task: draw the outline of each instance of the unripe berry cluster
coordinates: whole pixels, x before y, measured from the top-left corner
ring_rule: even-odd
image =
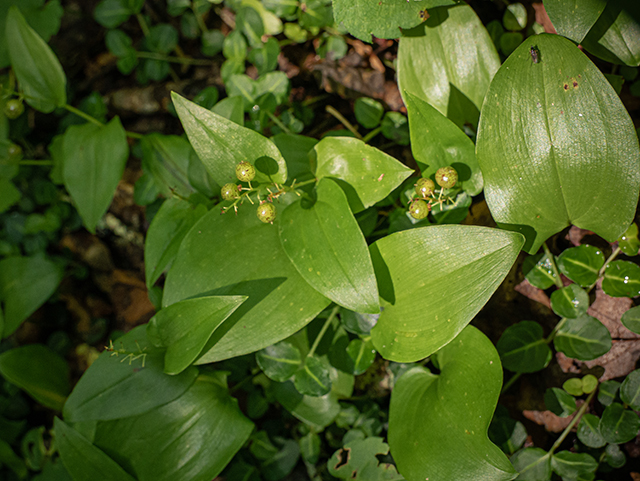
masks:
[[[236,167],[235,171],[237,179],[242,182],[248,182],[249,188],[244,188],[240,185],[233,183],[228,183],[222,186],[221,191],[221,199],[228,201],[234,201],[233,208],[237,213],[237,201],[242,198],[242,202],[244,199],[243,195],[252,203],[249,194],[254,190],[251,186],[251,182],[255,177],[256,173],[255,168],[252,164],[246,161],[241,161]],[[273,223],[276,216],[276,208],[270,201],[272,198],[271,196],[277,197],[280,193],[272,194],[270,190],[269,201],[260,201],[257,211],[257,216],[259,220],[265,223]],[[230,209],[230,206],[223,209],[223,213]],[[249,191],[241,195],[242,190]]]
[[[443,191],[454,187],[458,180],[458,174],[454,167],[448,166],[437,170],[435,176],[435,182],[428,178],[422,178],[418,179],[415,185],[415,194],[419,197],[411,199],[409,207],[409,213],[414,219],[421,220],[426,218],[431,210],[433,202],[441,204],[450,199],[446,196],[443,200]],[[437,197],[435,196],[436,182],[441,188]]]

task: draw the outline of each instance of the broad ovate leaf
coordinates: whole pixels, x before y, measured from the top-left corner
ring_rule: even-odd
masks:
[[[571,224],[590,230],[612,242],[626,230],[634,216],[640,185],[640,151],[636,134],[628,114],[614,90],[604,76],[573,43],[557,35],[542,34],[529,38],[510,56],[495,77],[483,107],[477,142],[477,157],[484,176],[486,200],[494,218],[502,227],[522,232],[528,238],[524,250],[533,254],[546,239]],[[533,47],[538,50],[538,63],[534,62],[530,52]]]
[[[283,249],[301,276],[321,294],[338,304],[352,311],[375,314],[380,312],[376,280],[366,241],[349,207],[346,195],[340,187],[331,179],[322,179],[316,187],[317,201],[310,207],[305,206],[306,200],[295,202],[284,210],[279,225],[279,233]]]
[[[487,434],[493,413],[496,407],[502,383],[502,370],[498,354],[489,339],[473,326],[467,326],[458,337],[438,352],[439,376],[421,367],[415,367],[403,374],[396,383],[391,398],[389,421],[388,441],[399,472],[409,481],[422,481],[426,479],[437,481],[474,481],[478,480],[505,481],[513,479],[518,475],[502,451],[490,441]]]
[[[353,213],[359,212],[383,199],[404,181],[413,171],[389,155],[357,139],[345,137],[326,137],[315,145],[310,155],[312,167],[318,180],[327,177],[336,179],[345,192]]]
[[[450,6],[458,4],[458,0],[387,0],[381,1],[359,0],[333,0],[333,9],[335,21],[342,24],[348,32],[358,38],[367,42],[372,42],[372,35],[379,38],[399,38],[403,29],[415,27],[427,19],[431,13],[432,8],[444,5]]]
[[[107,125],[99,126],[92,123],[71,126],[65,134],[63,148],[64,156],[63,171],[64,183],[72,198],[86,228],[91,232],[95,232],[95,228],[98,222],[108,209],[123,173],[129,152],[125,131],[118,117],[114,117]]]
[[[578,43],[581,43],[603,12],[607,4],[607,0],[546,0],[544,4],[545,9],[558,34],[562,35]]]
[[[256,218],[256,207],[246,203],[239,207],[237,216],[232,212],[222,215],[220,206],[211,210],[196,223],[183,240],[177,257],[168,273],[164,288],[163,303],[165,307],[190,297],[206,295],[229,296],[243,295],[249,298],[215,332],[205,347],[205,352],[196,363],[208,363],[256,351],[283,339],[302,328],[331,302],[315,290],[299,275],[282,248],[278,232],[278,215],[274,225],[264,224]],[[280,197],[280,203],[275,204],[278,213],[297,198],[293,193]]]
[[[383,309],[376,325],[371,331],[374,346],[385,359],[401,362],[413,362],[431,355],[458,335],[484,305],[502,281],[514,262],[523,243],[523,237],[516,233],[483,227],[450,225],[424,227],[398,232],[381,239],[370,247]]]
[[[471,195],[476,195],[481,192],[483,183],[482,176],[475,154],[475,146],[471,140],[459,127],[424,100],[406,91],[404,97],[407,107],[410,127],[412,152],[422,172],[423,177],[432,177],[440,167],[453,166],[458,174],[458,180],[464,191]]]
[[[274,182],[283,183],[287,178],[287,167],[285,161],[277,147],[268,139],[253,130],[243,127],[223,117],[188,100],[173,92],[171,98],[191,144],[216,183],[223,185],[229,182],[236,182],[235,169],[237,164],[243,161],[251,163],[256,169],[256,182]]]
[[[542,327],[539,323],[532,321],[523,321],[508,327],[498,341],[496,347],[500,355],[504,368],[514,372],[523,373],[536,372],[546,367],[552,358],[552,352],[545,341]]]
[[[562,325],[558,330],[554,339],[554,345],[557,351],[564,353],[567,357],[578,359],[582,361],[593,360],[608,352],[611,348],[612,342],[609,330],[597,319],[585,314],[575,319],[566,319]]]
[[[463,4],[451,8],[443,7],[429,10],[429,19],[421,25],[410,31],[404,32],[399,42],[398,57],[398,81],[401,93],[407,102],[405,92],[411,93],[430,104],[461,127],[467,122],[477,125],[480,110],[491,80],[500,66],[500,59],[489,34],[470,5]]]

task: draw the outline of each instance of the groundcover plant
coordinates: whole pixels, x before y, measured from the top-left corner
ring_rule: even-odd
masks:
[[[639,122],[640,4],[632,0],[553,0],[524,3],[442,0],[99,0],[5,0],[0,6],[0,418],[0,479],[75,480],[409,480],[552,480],[640,479],[637,469],[640,399],[640,324],[637,207],[640,188],[640,150],[634,122]]]

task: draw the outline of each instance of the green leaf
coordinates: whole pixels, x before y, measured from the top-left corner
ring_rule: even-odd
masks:
[[[322,396],[330,392],[332,384],[330,376],[330,365],[322,359],[317,357],[306,357],[304,362],[295,373],[294,385],[301,394],[309,396]]]
[[[69,369],[66,361],[44,345],[38,344],[33,344],[8,350],[0,355],[0,374],[7,380],[25,391],[41,404],[54,410],[61,411],[70,389],[69,380]]]
[[[490,425],[488,433],[490,440],[501,448],[506,454],[512,454],[522,446],[526,440],[528,435],[526,429],[523,424],[507,416],[499,415],[500,405],[498,408]]]
[[[5,466],[15,473],[19,479],[23,479],[27,477],[28,473],[24,460],[17,456],[9,444],[5,441],[0,439],[0,463],[3,467]]]
[[[350,340],[346,350],[347,354],[353,363],[353,367],[352,374],[359,375],[367,371],[368,368],[372,365],[375,360],[376,355],[376,351],[371,340],[366,341],[359,339]]]
[[[190,141],[196,152],[216,182],[220,185],[235,181],[235,166],[242,161],[246,161],[256,166],[256,182],[284,182],[287,177],[287,167],[284,159],[279,151],[271,141],[254,131],[240,126],[209,110],[205,109],[173,92],[172,99]]]
[[[341,309],[340,314],[340,320],[345,330],[354,334],[361,336],[368,336],[371,330],[376,324],[379,318],[379,314],[366,314],[350,311],[345,309]]]
[[[604,411],[600,420],[599,427],[601,433],[603,437],[607,442],[617,444],[628,442],[636,437],[640,428],[640,419],[637,414],[632,411],[625,409],[620,403],[611,403]]]
[[[280,70],[275,72],[270,72],[258,78],[254,84],[256,102],[262,96],[266,94],[272,94],[275,98],[277,104],[282,104],[286,102],[288,95],[290,86],[290,82],[286,74]]]
[[[513,31],[521,30],[525,28],[527,24],[527,12],[525,7],[520,3],[515,3],[507,6],[503,16],[503,23],[504,27],[508,30]]]
[[[190,183],[188,174],[190,157],[195,155],[191,146],[185,138],[177,136],[153,133],[144,136],[140,143],[142,151],[142,167],[145,172],[149,172],[165,197],[171,197],[174,192],[183,197],[188,198],[195,190]]]
[[[630,309],[623,314],[621,318],[621,321],[624,326],[631,331],[637,334],[640,333],[640,306],[637,306]]]
[[[145,43],[149,50],[166,55],[175,49],[178,43],[179,37],[177,30],[171,24],[158,24],[153,26],[149,29],[149,33],[145,38]]]
[[[421,1],[391,0],[376,2],[364,0],[333,0],[333,10],[336,23],[342,23],[345,29],[351,34],[360,39],[372,43],[372,35],[379,38],[398,38],[402,30],[414,27],[424,21],[424,11],[428,10],[428,15],[433,15],[431,9],[443,5],[456,5],[456,0],[433,0]]]
[[[595,247],[586,244],[564,250],[557,258],[557,265],[562,274],[578,284],[584,287],[592,285],[598,279],[599,271],[604,264],[605,260],[603,252]]]
[[[636,223],[632,223],[627,230],[622,235],[618,240],[618,246],[622,251],[622,252],[628,256],[637,256],[640,248],[640,241],[638,238],[638,227]]]
[[[302,362],[302,357],[298,348],[288,341],[283,341],[256,352],[256,361],[258,365],[264,372],[267,377],[278,382],[285,382],[293,376]]]
[[[383,442],[383,438],[377,437],[370,437],[363,439],[358,439],[347,443],[340,449],[335,452],[327,463],[328,470],[331,476],[341,479],[357,480],[364,481],[400,481],[406,479],[397,473],[395,466],[388,464],[379,464],[378,455],[386,455],[389,451],[389,446]]]
[[[504,368],[516,372],[528,373],[538,371],[546,367],[552,358],[552,354],[550,349],[544,339],[542,327],[537,322],[531,321],[522,321],[506,329],[495,346],[500,354],[502,364]]]
[[[251,436],[251,443],[249,450],[253,456],[260,460],[265,460],[270,458],[277,454],[278,450],[271,441],[266,431],[258,431]]]
[[[246,296],[211,296],[184,300],[171,305],[159,311],[150,321],[148,326],[155,330],[163,346],[167,348],[164,358],[164,372],[168,374],[178,374],[186,369],[198,358],[206,344],[216,330],[247,298]]]
[[[615,468],[619,468],[623,466],[626,462],[626,457],[624,453],[617,444],[609,444],[605,449],[605,456],[604,460],[611,466]]]
[[[545,252],[534,256],[528,256],[523,263],[523,271],[527,280],[535,287],[545,290],[555,284],[556,274],[553,268],[553,255],[551,254],[551,260]]]
[[[557,35],[542,34],[530,37],[506,61],[496,75],[484,103],[477,141],[477,156],[484,175],[486,201],[499,226],[522,232],[528,238],[524,250],[533,254],[547,238],[571,224],[590,230],[612,242],[629,226],[635,212],[640,181],[640,152],[637,138],[627,112],[616,93],[603,75],[573,43]],[[539,61],[535,64],[530,53],[531,48],[537,48]]]
[[[616,395],[620,387],[621,383],[616,381],[606,381],[600,385],[598,392],[598,400],[602,405],[608,406],[615,401]]]
[[[599,448],[605,446],[607,443],[600,433],[599,426],[600,419],[596,416],[586,412],[582,417],[578,426],[577,432],[577,436],[580,441],[587,446],[593,448]]]
[[[571,378],[563,383],[562,388],[570,394],[574,396],[580,396],[584,394],[582,387],[582,380],[578,378]]]
[[[619,64],[624,64],[635,67],[640,65],[640,9],[638,3],[633,0],[614,0],[606,2],[604,10],[589,32],[581,43],[587,51],[607,61]]]
[[[198,370],[194,366],[175,376],[164,374],[164,350],[154,347],[148,340],[145,326],[139,326],[117,340],[113,347],[116,352],[104,351],[85,373],[75,387],[64,407],[64,418],[70,422],[109,420],[139,415],[172,401],[182,395],[193,383],[198,374]]]
[[[431,212],[433,217],[438,224],[459,224],[466,218],[469,213],[469,208],[472,203],[472,197],[463,191],[458,194],[452,203],[444,203],[441,205],[434,205]]]
[[[55,292],[63,276],[63,270],[59,265],[40,257],[27,257],[16,256],[5,258],[0,261],[0,298],[4,305],[4,328],[1,335],[6,338],[10,335]]]
[[[381,124],[381,132],[386,138],[395,142],[401,145],[409,145],[410,141],[410,136],[407,117],[399,112],[386,112]]]
[[[283,383],[274,383],[272,386],[273,393],[277,401],[295,417],[305,423],[320,431],[333,422],[340,412],[339,396],[336,391],[336,383],[332,382],[332,391],[324,396],[306,396],[298,392],[291,380]]]
[[[22,198],[22,194],[10,180],[4,178],[0,178],[0,213],[4,212],[17,202]]]
[[[249,52],[248,59],[257,69],[259,75],[263,75],[274,70],[277,66],[278,57],[280,53],[280,47],[277,40],[273,37],[270,37],[262,47],[253,49]]]
[[[178,198],[170,198],[164,202],[154,217],[152,222],[148,229],[145,241],[145,276],[148,289],[154,285],[163,272],[172,264],[178,252],[181,242],[196,222],[208,212],[203,204],[194,205]]]
[[[606,268],[602,284],[603,291],[608,295],[614,297],[637,297],[640,293],[640,266],[631,262],[618,260],[609,263]]]
[[[430,355],[452,340],[468,324],[487,301],[506,275],[516,258],[523,241],[521,236],[514,233],[481,227],[448,225],[424,227],[395,233],[379,240],[370,247],[380,295],[383,299],[383,310],[377,323],[371,332],[374,345],[385,359],[401,362],[414,362]]]
[[[95,446],[81,434],[56,417],[54,423],[56,445],[63,463],[69,473],[75,480],[90,479],[106,479],[116,481],[134,481],[133,477],[128,474],[124,469],[104,452]]]
[[[127,0],[102,0],[96,7],[94,11],[94,18],[99,24],[107,28],[115,28],[124,22],[133,14],[139,13],[140,9],[135,10],[131,8],[131,2]]]
[[[376,127],[380,124],[382,117],[384,113],[384,109],[381,103],[374,99],[366,97],[361,97],[356,100],[354,106],[354,113],[357,121],[366,129],[372,129]]]
[[[99,126],[92,123],[70,126],[64,136],[64,143],[63,147],[64,155],[63,174],[65,186],[69,192],[82,219],[86,228],[93,233],[97,224],[108,209],[123,173],[129,152],[125,131],[118,117],[114,117],[106,126]]]
[[[300,453],[303,459],[308,463],[315,465],[318,461],[320,455],[321,443],[320,437],[314,432],[310,431],[309,433],[299,439],[299,443]]]
[[[314,178],[309,161],[309,153],[318,142],[319,140],[301,135],[287,134],[283,133],[274,136],[271,139],[283,155],[288,167],[288,174],[287,183],[291,183],[294,179],[298,182]]]
[[[380,309],[375,274],[365,239],[349,207],[346,195],[336,183],[329,179],[322,179],[316,187],[317,201],[309,208],[305,208],[305,200],[296,202],[287,207],[282,214],[279,226],[280,241],[286,254],[302,278],[320,293],[340,305],[351,310],[368,313],[379,313]]]
[[[383,199],[414,172],[389,155],[354,138],[340,137],[325,137],[319,143],[315,145],[310,156],[313,170],[318,180],[324,177],[330,177],[338,180],[339,185],[345,190],[350,207],[354,214],[371,206]]]
[[[576,284],[571,284],[563,288],[554,291],[551,296],[551,308],[559,317],[576,318],[585,314],[589,306],[589,297],[586,291],[585,291]]]
[[[398,379],[392,392],[390,409],[388,438],[391,451],[400,473],[407,479],[475,480],[479,479],[510,480],[516,477],[515,471],[500,449],[489,441],[487,434],[489,424],[499,396],[502,382],[502,371],[498,354],[489,339],[474,327],[468,326],[456,339],[439,351],[438,358],[440,374],[435,376],[420,366],[409,370]]]
[[[239,30],[234,30],[225,37],[223,44],[223,55],[228,59],[243,62],[246,58],[248,47],[245,38]]]
[[[551,463],[552,469],[559,475],[568,478],[576,478],[581,475],[595,472],[598,467],[598,463],[591,455],[584,453],[575,453],[568,451],[561,451],[552,455]]]
[[[135,51],[131,37],[121,30],[109,30],[105,36],[105,43],[110,52],[117,57],[125,57],[133,51],[135,55]]]
[[[464,4],[450,8],[436,8],[428,11],[430,17],[424,24],[411,31],[405,31],[399,42],[398,53],[398,81],[401,94],[410,93],[430,104],[461,128],[468,122],[476,127],[485,95],[494,76],[500,66],[500,59],[493,43],[487,31],[474,11],[470,6]],[[459,45],[473,45],[473,48],[461,55]]]
[[[254,426],[240,411],[236,400],[229,395],[227,390],[214,382],[210,382],[205,375],[178,398],[138,416],[98,423],[94,442],[97,447],[108,453],[138,479],[165,481],[176,480],[209,481],[217,476],[247,440]]]
[[[237,216],[232,213],[220,216],[221,206],[216,207],[200,219],[184,238],[177,257],[167,276],[163,298],[163,307],[184,299],[200,295],[246,295],[250,298],[217,330],[206,346],[207,352],[196,362],[208,363],[256,351],[284,339],[303,327],[328,305],[329,301],[305,282],[288,259],[281,245],[276,226],[261,223],[256,217],[255,208],[245,203],[239,210]],[[282,209],[298,197],[291,193],[279,198],[278,209]]]
[[[636,370],[627,375],[620,388],[620,396],[623,402],[636,411],[640,410],[640,370]]]
[[[545,9],[557,32],[561,35],[573,40],[579,45],[593,26],[604,10],[608,0],[547,0],[545,3]]]
[[[265,34],[264,25],[261,16],[254,8],[247,6],[242,6],[236,13],[236,28],[244,33],[244,36],[248,39],[250,46],[255,48],[260,47],[263,45],[261,38]]]
[[[266,481],[278,481],[288,476],[295,467],[300,455],[299,445],[296,441],[289,439],[285,439],[279,438],[282,444],[282,448],[273,456],[261,464],[262,475]]]
[[[458,173],[458,179],[464,191],[471,195],[477,195],[482,191],[483,181],[481,172],[475,156],[475,145],[460,128],[444,116],[438,110],[422,99],[406,91],[404,97],[407,106],[411,136],[411,145],[413,154],[422,172],[423,177],[433,177],[439,168],[449,166],[454,167]]]
[[[599,383],[597,378],[593,375],[589,374],[585,376],[581,380],[583,392],[588,394],[592,392],[597,388]]]
[[[554,414],[561,417],[567,417],[576,411],[576,405],[575,398],[561,388],[550,388],[546,390],[544,397],[544,401],[547,408],[549,410]]]
[[[35,109],[45,113],[51,112],[57,107],[63,107],[66,103],[66,78],[63,70],[57,58],[45,41],[29,26],[18,7],[12,5],[9,9],[6,19],[5,35],[7,39],[7,45],[13,69],[21,89],[24,93],[26,102]]]
[[[586,314],[574,319],[567,319],[557,332],[554,341],[554,345],[557,350],[564,353],[568,357],[585,361],[595,359],[608,352],[612,345],[611,336],[607,328],[599,321],[595,318]]]
[[[519,472],[518,481],[546,481],[551,479],[551,465],[549,453],[539,448],[526,448],[516,453],[511,459],[511,462],[517,471]]]

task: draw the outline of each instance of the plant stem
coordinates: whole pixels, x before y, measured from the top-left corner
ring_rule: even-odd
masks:
[[[268,111],[266,111],[267,114],[270,119],[281,129],[287,134],[291,134],[292,132],[283,124],[281,120],[276,117],[275,115]]]
[[[325,110],[334,117],[342,123],[344,127],[345,127],[355,135],[358,139],[362,140],[363,138],[361,134],[357,130],[341,113],[331,106],[326,106]]]
[[[519,378],[523,374],[519,372],[514,375],[506,382],[501,391],[501,394],[504,394]]]
[[[550,335],[545,339],[545,343],[548,344],[554,339],[559,329],[567,322],[567,318],[563,317],[554,328]]]
[[[339,305],[336,305],[331,312],[329,316],[325,322],[321,330],[316,337],[312,346],[306,357],[312,357],[326,331],[334,319],[339,309]]]
[[[569,425],[565,429],[561,435],[556,441],[551,448],[548,453],[550,456],[560,446],[571,430],[578,422],[588,407],[596,392],[598,391],[596,387],[589,395],[576,414]]]
[[[191,3],[191,8],[197,21],[199,27],[202,32],[204,33],[208,32],[208,29],[204,21],[203,17],[199,12],[195,4]]]
[[[598,275],[598,279],[587,289],[587,293],[588,293],[596,286],[597,280],[598,280],[602,277],[603,277],[605,271],[609,263],[613,261],[618,255],[621,251],[620,246],[616,247],[616,248],[605,262],[600,270],[599,269]]]
[[[66,103],[63,107],[67,110],[92,123],[99,126],[103,127],[105,124],[104,124],[92,116]]]
[[[150,32],[149,28],[144,17],[141,13],[135,14],[141,29],[142,30],[145,37],[149,36]]]
[[[237,390],[253,380],[253,379],[263,371],[259,370],[256,372],[251,374],[231,388],[229,389],[229,393],[230,395],[237,391]]]
[[[564,287],[561,279],[559,271],[556,264],[553,256],[545,242],[542,244],[545,252],[552,266],[555,276],[555,283],[557,287],[561,289]]]
[[[380,133],[382,129],[383,128],[379,127],[370,132],[366,135],[364,136],[363,141],[366,143],[370,142],[369,141]]]
[[[21,165],[53,165],[53,162],[50,160],[32,160],[28,159],[30,160],[23,160],[19,161],[20,166]]]
[[[186,57],[179,57],[169,56],[157,53],[151,52],[136,52],[136,56],[139,58],[151,59],[175,63],[190,65],[209,66],[212,64],[212,61],[201,59],[194,59]]]
[[[144,136],[145,135],[134,132],[126,131],[126,136],[130,138],[137,139],[142,139]]]

